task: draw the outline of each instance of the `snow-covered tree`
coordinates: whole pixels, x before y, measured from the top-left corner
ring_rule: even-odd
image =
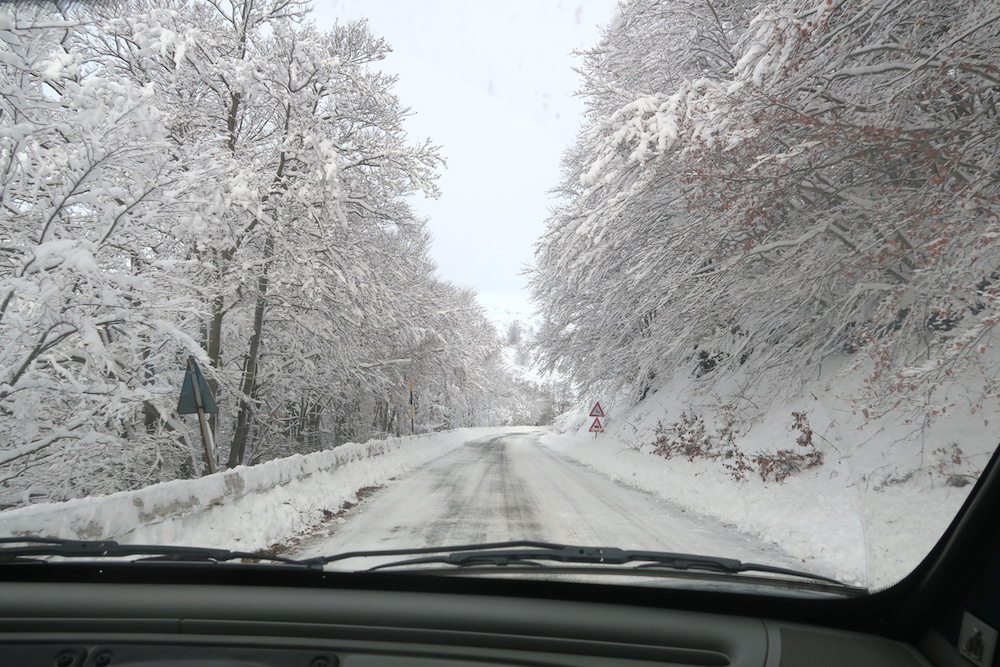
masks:
[[[901,3],[890,0],[791,0],[732,11],[709,36],[689,31],[690,39],[712,45],[704,64],[677,57],[677,32],[652,27],[666,11],[719,10],[710,2],[629,3],[585,62],[585,92],[591,109],[577,145],[567,154],[562,199],[539,246],[533,287],[545,318],[540,339],[545,360],[583,382],[632,385],[638,399],[660,375],[686,365],[695,373],[740,371],[757,380],[772,372],[794,381],[832,355],[854,354],[868,369],[872,397],[887,409],[923,395],[926,384],[977,369],[996,320],[997,234],[997,8],[994,2]],[[671,62],[659,70],[630,65],[642,62]],[[996,369],[979,368],[985,378]]]
[[[390,91],[392,79],[371,68],[389,48],[361,23],[343,25],[323,34],[302,19],[308,7],[298,1],[177,3],[172,6],[136,4],[144,12],[109,20],[109,28],[97,35],[112,65],[125,77],[162,81],[179,111],[171,125],[184,129],[175,136],[179,143],[199,145],[217,157],[216,198],[223,205],[207,211],[193,242],[192,254],[204,262],[212,312],[205,328],[207,352],[222,383],[226,412],[219,424],[220,441],[228,437],[230,466],[243,461],[253,433],[274,433],[283,430],[289,402],[314,415],[328,399],[317,394],[316,388],[345,382],[371,359],[373,350],[357,346],[366,332],[389,330],[399,314],[391,305],[400,299],[383,278],[387,248],[379,245],[388,228],[409,228],[402,234],[422,233],[402,198],[420,189],[434,195],[433,170],[440,162],[429,145],[409,146],[400,125],[406,113]]]
[[[161,150],[167,139],[150,89],[94,75],[95,65],[77,37],[74,18],[40,6],[0,8],[1,81],[0,104],[0,160],[3,166],[0,218],[4,262],[0,274],[0,422],[4,443],[0,450],[0,482],[17,501],[35,497],[57,497],[139,485],[155,476],[164,459],[186,461],[185,443],[162,433],[178,426],[172,417],[144,424],[143,415],[165,409],[175,397],[163,392],[180,377],[174,370],[193,341],[188,333],[196,315],[193,300],[177,289],[187,282],[182,263],[173,261],[178,243],[171,233],[169,220],[189,213],[195,205],[188,196],[193,183],[203,176],[197,156],[187,154],[187,169],[178,169],[174,157]],[[54,472],[45,482],[34,483],[32,473],[40,467]],[[144,436],[142,446],[122,447],[139,432]]]
[[[425,221],[415,216],[406,199],[416,194],[436,195],[435,178],[442,161],[430,142],[411,143],[402,126],[408,113],[392,91],[394,80],[377,69],[389,46],[358,21],[319,31],[308,19],[309,5],[297,0],[130,0],[124,4],[0,8],[0,147],[4,270],[0,274],[0,429],[0,503],[11,504],[115,490],[204,471],[196,428],[173,412],[188,354],[200,358],[221,410],[212,420],[220,458],[231,466],[407,430],[409,378],[418,383],[418,429],[480,424],[502,413],[509,422],[524,402],[499,362],[499,336],[469,293],[435,278]]]

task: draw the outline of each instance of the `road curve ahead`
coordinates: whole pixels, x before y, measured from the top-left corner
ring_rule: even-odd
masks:
[[[739,558],[743,560],[795,567],[797,562],[775,546],[741,533],[721,523],[688,512],[651,494],[615,483],[603,475],[544,447],[538,440],[540,433],[520,432],[471,442],[421,467],[369,497],[339,523],[326,528],[301,543],[290,556],[303,558],[347,551],[447,545],[514,540],[539,540],[570,544],[672,551]]]

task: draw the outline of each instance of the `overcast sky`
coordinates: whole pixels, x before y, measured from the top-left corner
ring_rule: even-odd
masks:
[[[324,29],[336,20],[367,18],[374,33],[385,38],[394,50],[381,69],[399,75],[396,91],[403,104],[415,111],[407,126],[413,141],[431,137],[449,164],[438,181],[443,193],[439,200],[415,199],[415,209],[428,218],[433,236],[432,256],[443,279],[474,289],[494,318],[504,321],[530,313],[523,269],[533,261],[533,243],[541,233],[552,200],[546,192],[558,183],[560,156],[576,135],[583,103],[573,96],[581,81],[573,69],[580,61],[570,52],[594,45],[615,12],[616,0],[499,0],[316,0],[315,20]]]

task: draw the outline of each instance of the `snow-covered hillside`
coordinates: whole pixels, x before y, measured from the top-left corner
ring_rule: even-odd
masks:
[[[552,373],[542,373],[538,368],[535,356],[536,328],[530,319],[513,319],[500,324],[500,338],[503,345],[502,351],[505,367],[509,376],[515,378],[514,386],[522,401],[526,411],[521,421],[511,420],[510,424],[525,423],[548,426],[557,415],[569,409],[572,404],[572,390],[569,382]]]
[[[877,586],[893,583],[911,570],[935,543],[961,506],[996,446],[996,426],[953,390],[936,402],[953,406],[942,415],[924,419],[902,411],[866,419],[861,408],[848,398],[858,392],[863,372],[850,372],[850,358],[834,363],[796,399],[781,395],[780,375],[751,393],[738,377],[696,376],[691,367],[681,370],[639,404],[631,407],[623,397],[590,396],[573,412],[562,415],[557,424],[563,434],[548,436],[546,443],[619,480],[777,543],[805,563],[818,562],[833,568],[841,579]],[[606,414],[604,435],[588,434],[590,406],[599,399]]]

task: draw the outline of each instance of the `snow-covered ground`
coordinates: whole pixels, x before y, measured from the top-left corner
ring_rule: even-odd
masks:
[[[790,398],[778,383],[746,393],[738,377],[721,380],[680,372],[633,409],[618,407],[627,403],[618,397],[591,397],[591,401],[603,399],[605,433],[595,436],[587,431],[593,420],[583,408],[560,419],[559,431],[543,438],[546,445],[576,459],[622,483],[638,488],[781,546],[808,567],[829,568],[839,580],[875,587],[890,585],[910,572],[934,545],[959,510],[996,445],[996,427],[962,404],[960,396],[941,397],[940,404],[955,404],[948,413],[924,424],[901,412],[865,421],[860,408],[845,398],[858,393],[859,373],[844,372],[843,367],[833,369]],[[792,411],[805,414],[813,432],[812,440],[824,456],[824,465],[792,474],[781,483],[765,482],[753,474],[738,482],[719,460],[664,458],[651,453],[658,425],[676,424],[682,412],[702,414],[710,433],[725,432],[728,415],[736,447],[746,454],[797,448],[796,438],[802,434],[793,427]],[[765,411],[749,404],[755,399],[759,406],[772,399]]]

